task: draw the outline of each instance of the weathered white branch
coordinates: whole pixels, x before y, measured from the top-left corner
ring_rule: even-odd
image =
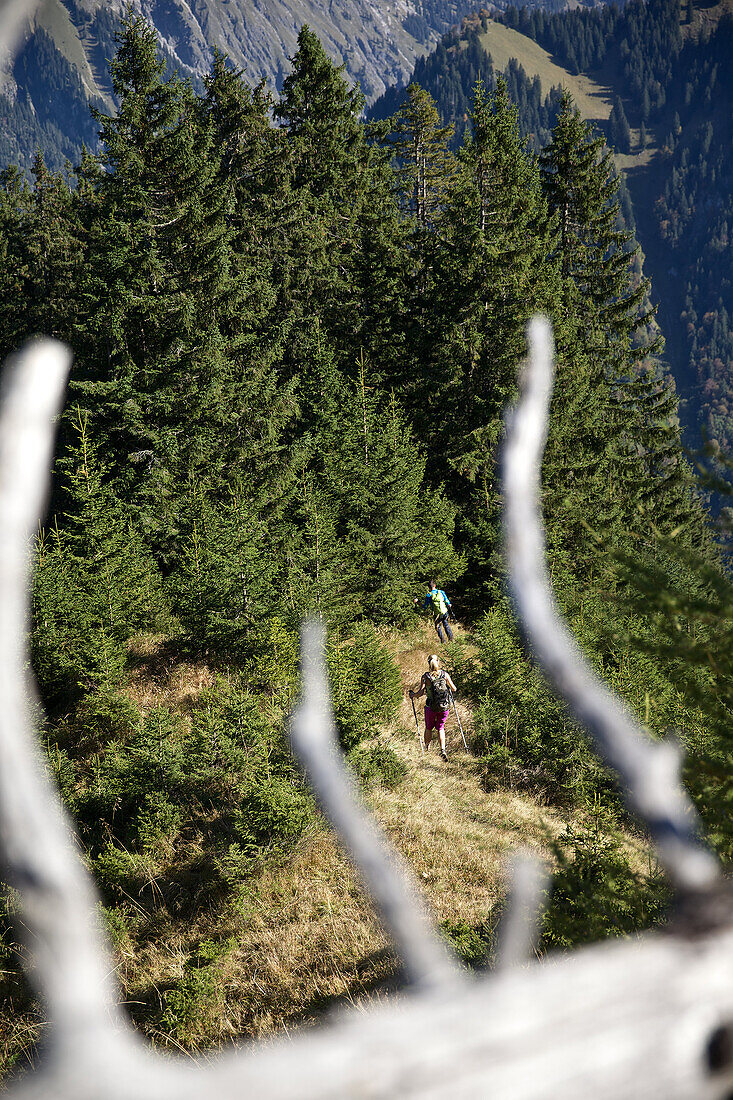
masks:
[[[55,1033],[84,1030],[91,1036],[112,1022],[117,998],[110,976],[110,962],[96,929],[94,890],[71,841],[71,828],[40,758],[33,721],[31,688],[25,677],[32,541],[45,505],[52,454],[52,422],[59,410],[71,358],[66,347],[49,339],[30,343],[6,365],[0,399],[0,700],[0,853],[9,883],[18,888],[22,909],[20,932],[26,934],[35,964],[32,976],[54,1023]]]
[[[509,418],[503,468],[505,544],[510,586],[518,617],[536,659],[572,714],[591,734],[602,757],[618,773],[627,803],[648,829],[662,863],[678,890],[696,891],[712,885],[719,875],[717,861],[699,840],[697,816],[679,780],[680,751],[676,743],[655,741],[641,731],[622,702],[598,679],[580,653],[555,604],[546,567],[544,536],[540,515],[539,494],[541,460],[545,442],[553,377],[553,340],[548,320],[535,316],[527,329],[530,351],[519,402]]]
[[[303,701],[292,721],[290,740],[322,807],[355,862],[380,913],[385,927],[392,935],[410,981],[421,986],[455,986],[464,976],[436,935],[421,900],[419,890],[412,876],[364,808],[354,781],[345,767],[336,736],[325,669],[323,630],[319,623],[311,622],[304,626],[302,634]]]
[[[515,853],[510,862],[509,869],[510,874],[509,891],[504,912],[499,929],[496,970],[503,970],[522,965],[534,958],[543,896],[548,879],[548,870],[545,864],[529,851]]]
[[[84,1057],[66,1063],[63,1073],[35,1075],[10,1096],[15,1100],[197,1100],[208,1095],[220,1100],[395,1100],[401,1098],[428,1100],[628,1100],[727,1100],[733,1087],[733,1067],[719,1038],[733,1019],[733,931],[727,929],[693,941],[656,933],[637,940],[619,940],[473,982],[451,993],[433,991],[347,1012],[315,1031],[298,1032],[197,1063],[151,1058],[147,1075],[134,1063],[94,1064],[92,1047],[83,1048]]]

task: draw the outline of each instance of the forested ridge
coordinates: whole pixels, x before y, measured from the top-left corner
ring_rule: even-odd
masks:
[[[730,161],[730,102],[733,25],[729,12],[677,0],[634,1],[555,13],[525,6],[497,14],[495,18],[539,43],[570,73],[588,73],[613,92],[611,116],[603,126],[607,140],[621,155],[649,150],[653,161],[635,173],[632,183],[636,220],[643,222],[640,237],[665,300],[663,328],[668,339],[667,355],[689,407],[683,413],[694,445],[700,444],[699,430],[726,454],[733,449],[730,382],[733,353],[730,330],[731,252],[727,242],[733,209]],[[485,13],[447,34],[433,53],[417,62],[413,79],[435,96],[442,118],[462,133],[467,121],[473,85],[479,73],[490,86],[494,69],[480,38],[489,18]],[[529,79],[517,61],[506,72],[512,100],[520,107],[520,125],[536,146],[545,143],[557,109],[559,87],[544,95],[538,79]],[[376,115],[396,109],[405,90],[391,89],[373,106]],[[635,224],[628,202],[624,210],[629,226]]]
[[[0,341],[5,355],[35,331],[65,339],[76,353],[49,514],[36,540],[31,652],[48,718],[43,731],[48,758],[100,889],[130,1011],[144,1032],[158,1044],[194,1049],[315,1015],[315,997],[291,1010],[272,984],[243,996],[247,931],[285,904],[273,868],[299,869],[304,839],[318,829],[316,811],[287,751],[283,732],[299,689],[298,627],[305,615],[319,616],[328,627],[328,664],[340,742],[366,787],[398,788],[409,768],[379,732],[396,719],[404,685],[394,654],[420,631],[414,606],[433,575],[449,590],[470,632],[445,652],[472,713],[470,768],[478,800],[498,790],[525,794],[566,816],[569,828],[552,839],[559,872],[543,930],[546,948],[634,930],[660,915],[666,894],[655,870],[628,847],[645,847],[620,807],[613,782],[526,660],[504,592],[497,457],[525,346],[524,323],[537,310],[552,318],[558,372],[542,483],[550,568],[557,597],[584,651],[656,735],[678,729],[689,752],[688,781],[717,849],[729,859],[730,588],[724,561],[681,448],[675,395],[662,372],[632,237],[621,225],[611,156],[565,95],[541,153],[528,150],[504,81],[473,86],[469,125],[457,150],[431,96],[415,83],[392,118],[367,125],[361,99],[306,27],[277,100],[218,56],[201,92],[165,70],[150,26],[128,15],[110,71],[120,110],[95,114],[102,152],[86,155],[69,181],[36,159],[30,184],[18,169],[4,172],[0,197]],[[31,1057],[39,1013],[16,974],[6,891],[2,923],[5,1068]],[[442,929],[469,963],[491,949],[492,919],[444,921]],[[389,955],[364,959],[357,941],[337,961],[353,975],[352,997],[395,972]],[[315,961],[321,1007],[334,995],[325,968],[332,944]]]

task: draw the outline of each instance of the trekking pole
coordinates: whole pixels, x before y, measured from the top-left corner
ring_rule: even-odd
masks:
[[[468,747],[462,725],[458,714],[453,695],[449,688],[449,692],[450,698],[452,703],[455,716],[458,723],[461,734],[466,751],[468,752]]]
[[[415,705],[413,697],[411,693],[410,697],[413,711],[416,723],[416,727],[421,747],[422,752],[424,755],[425,749],[423,739],[420,731],[419,722],[417,717]]]

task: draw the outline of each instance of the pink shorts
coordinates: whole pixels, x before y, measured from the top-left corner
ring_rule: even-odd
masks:
[[[435,711],[426,704],[424,711],[426,730],[429,732],[435,730],[439,735],[443,730],[444,726],[449,713],[448,709]]]

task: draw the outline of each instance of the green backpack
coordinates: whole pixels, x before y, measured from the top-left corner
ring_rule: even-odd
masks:
[[[432,608],[435,617],[440,617],[446,614],[448,609],[442,592],[436,589],[429,594]]]

